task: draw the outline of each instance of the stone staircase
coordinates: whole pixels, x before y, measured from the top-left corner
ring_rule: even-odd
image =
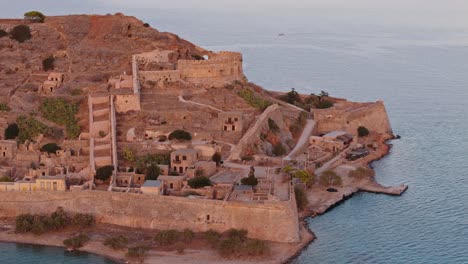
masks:
[[[115,113],[113,107],[113,103],[110,95],[91,95],[88,97],[89,113],[89,125],[90,131],[89,135],[90,147],[89,151],[90,153],[90,163],[93,171],[100,167],[112,165],[116,168],[117,162],[115,143],[115,125]]]

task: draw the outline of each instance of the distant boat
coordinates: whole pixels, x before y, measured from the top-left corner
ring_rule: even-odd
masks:
[[[286,34],[282,33],[279,33],[278,36],[284,36]]]

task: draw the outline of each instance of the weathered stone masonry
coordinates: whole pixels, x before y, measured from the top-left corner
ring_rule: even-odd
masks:
[[[279,242],[296,242],[300,241],[298,226],[298,217],[293,194],[290,201],[255,203],[225,202],[218,200],[208,200],[188,199],[184,197],[161,196],[98,191],[64,192],[49,192],[37,191],[35,192],[0,192],[0,217],[13,217],[25,213],[35,213],[44,214],[53,212],[57,207],[61,206],[72,212],[90,213],[94,214],[99,222],[137,228],[164,229],[180,229],[188,228],[194,231],[204,231],[212,229],[222,232],[231,228],[244,229],[248,230],[249,237]]]

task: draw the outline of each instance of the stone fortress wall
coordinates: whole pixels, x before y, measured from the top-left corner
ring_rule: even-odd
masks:
[[[163,82],[172,82],[183,81],[193,84],[214,86],[219,87],[234,81],[244,79],[242,64],[242,54],[237,52],[222,51],[218,53],[214,53],[206,60],[179,60],[175,62],[175,70],[159,70],[153,71],[139,70],[142,82],[150,81]],[[134,56],[139,65],[146,65],[152,62],[166,64],[171,62],[170,58],[172,53],[167,51],[156,51],[152,52],[140,54]]]
[[[392,134],[392,131],[387,114],[383,101],[378,101],[374,103],[349,103],[345,101],[334,104],[336,105],[329,109],[313,109],[314,120],[316,121],[315,132],[317,134],[326,134],[326,133],[338,130],[344,130],[349,133],[356,136],[358,126],[365,126],[369,131],[384,134]]]
[[[34,191],[30,192],[0,192],[0,217],[14,217],[21,214],[28,213],[44,214],[53,212],[60,205],[68,211],[94,214],[98,222],[137,228],[164,229],[177,229],[181,230],[187,228],[197,232],[206,231],[210,229],[222,232],[232,228],[248,230],[248,235],[253,238],[278,242],[296,242],[300,241],[298,217],[293,190],[291,186],[291,199],[287,201],[270,201],[250,203],[235,202],[231,201],[188,199],[184,197],[163,196],[99,191],[57,192]]]

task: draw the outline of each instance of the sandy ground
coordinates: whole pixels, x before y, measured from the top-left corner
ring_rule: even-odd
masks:
[[[270,264],[284,263],[296,255],[316,237],[303,225],[301,225],[301,242],[288,244],[284,243],[270,243],[271,255],[261,257],[237,259],[225,259],[219,256],[217,252],[206,246],[185,249],[183,254],[173,251],[163,251],[152,248],[149,252],[143,263],[160,264],[164,264],[168,263],[175,264],[181,264],[194,263],[195,259],[197,263],[216,264],[214,263],[229,264],[249,264],[253,263]],[[98,225],[97,227],[81,230],[74,228],[70,228],[57,232],[50,232],[42,235],[24,234],[18,234],[14,232],[14,224],[12,219],[0,220],[0,241],[32,244],[63,247],[63,240],[77,234],[81,231],[90,235],[91,240],[83,247],[78,250],[105,256],[112,259],[120,263],[137,263],[126,260],[125,256],[126,250],[113,250],[103,245],[104,238],[111,233],[131,236],[130,232],[148,232],[143,230],[134,230],[126,228],[103,226]]]

